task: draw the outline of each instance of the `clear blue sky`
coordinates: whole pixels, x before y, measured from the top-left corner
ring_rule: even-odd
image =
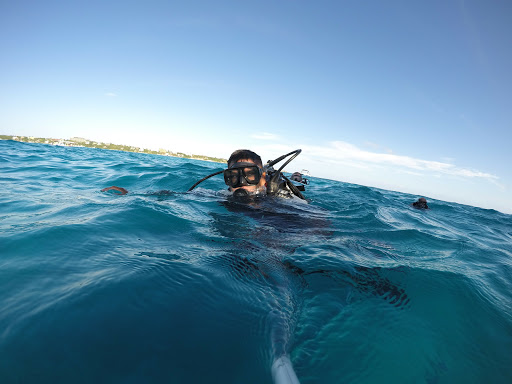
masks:
[[[95,140],[225,157],[240,146],[258,151],[265,161],[298,147],[304,150],[287,171],[309,169],[313,175],[484,207],[512,213],[512,158],[510,147],[512,140],[512,4],[509,0],[483,1],[188,1],[0,1],[0,133],[61,138],[79,136]]]

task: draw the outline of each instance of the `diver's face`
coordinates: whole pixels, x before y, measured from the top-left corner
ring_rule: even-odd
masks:
[[[232,193],[238,190],[244,190],[250,195],[252,195],[266,192],[266,173],[262,171],[261,177],[258,183],[257,184],[240,186],[235,188],[230,186],[229,189]],[[253,164],[257,166],[252,160],[248,159],[241,159],[234,164],[234,166],[239,163],[249,163]]]

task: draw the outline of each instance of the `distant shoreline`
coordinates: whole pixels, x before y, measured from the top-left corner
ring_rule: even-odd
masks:
[[[30,136],[0,135],[0,140],[11,140],[29,143],[45,144],[70,147],[83,147],[104,149],[125,151],[126,152],[141,153],[192,159],[208,161],[220,163],[226,163],[227,159],[198,155],[191,155],[178,152],[174,152],[162,149],[158,151],[151,150],[144,148],[124,145],[120,145],[109,143],[98,142],[79,137],[75,137],[68,139],[40,138]]]

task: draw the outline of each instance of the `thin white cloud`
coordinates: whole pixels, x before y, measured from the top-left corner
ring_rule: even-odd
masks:
[[[279,138],[279,136],[271,133],[263,132],[262,133],[253,135],[251,135],[251,138],[262,140],[278,140]]]
[[[111,97],[117,97],[117,94],[115,93],[109,92],[104,94],[106,95],[104,96]]]
[[[386,152],[391,154],[393,152],[392,149],[387,148],[383,147],[380,145],[373,142],[367,141],[363,144],[365,144],[365,146],[369,147],[375,151],[382,150],[383,150]]]
[[[303,146],[304,152],[317,159],[328,159],[332,162],[347,165],[351,163],[368,166],[372,168],[377,168],[383,166],[390,166],[404,168],[404,169],[425,172],[432,172],[469,178],[482,178],[492,180],[497,180],[498,176],[476,170],[458,167],[453,164],[445,162],[417,159],[412,157],[386,153],[380,153],[363,150],[349,143],[341,141],[335,141],[325,147],[317,146]]]

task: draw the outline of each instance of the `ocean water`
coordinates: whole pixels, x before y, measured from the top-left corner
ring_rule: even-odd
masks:
[[[420,211],[409,205],[419,197],[312,177],[305,193],[310,201],[264,199],[249,205],[231,201],[226,194],[221,175],[207,180],[191,193],[184,192],[198,179],[224,167],[220,164],[168,157],[103,150],[0,141],[0,383],[272,383],[271,364],[277,356],[288,354],[302,383],[512,383],[512,216],[494,211],[429,199],[430,210]],[[131,192],[123,196],[99,191],[110,185],[123,186]]]

